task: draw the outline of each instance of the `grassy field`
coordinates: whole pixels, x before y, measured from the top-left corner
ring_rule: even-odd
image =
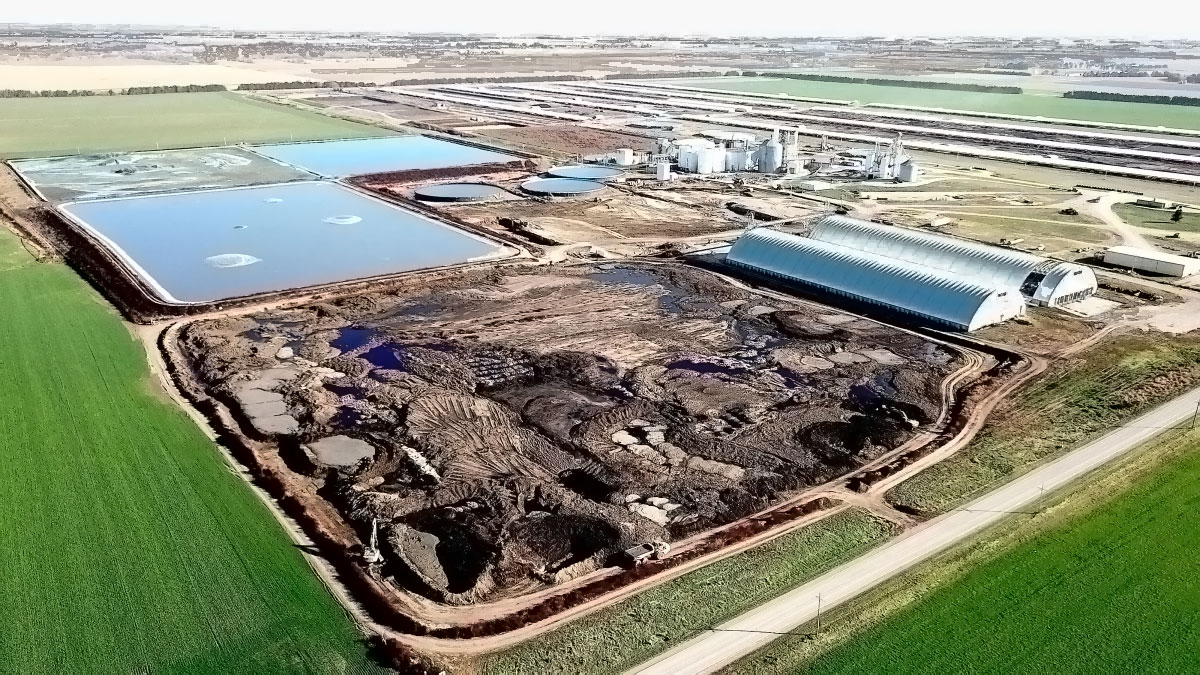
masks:
[[[997,243],[1002,239],[1025,239],[1017,246],[1030,249],[1039,245],[1046,247],[1041,254],[1071,257],[1075,249],[1114,244],[1118,243],[1117,237],[1103,227],[1092,227],[1081,223],[1100,223],[1086,216],[1064,216],[1055,209],[1000,208],[975,209],[956,211],[951,209],[929,212],[929,216],[942,215],[955,219],[956,224],[950,231],[955,234],[990,243]]]
[[[353,625],[264,506],[182,411],[165,401],[148,371],[143,350],[109,306],[64,265],[34,263],[7,229],[0,233],[0,444],[0,673],[112,672],[280,672],[356,673],[377,671]]]
[[[380,136],[387,135],[388,131],[293,108],[252,100],[238,94],[227,93],[205,93],[49,98],[0,99],[0,158],[47,156],[93,152],[221,145],[243,142],[268,142]]]
[[[859,510],[844,511],[761,546],[687,574],[515,648],[487,657],[481,670],[494,674],[556,673],[616,673],[633,666],[708,627],[713,626],[786,591],[871,548],[892,533],[891,525]]]
[[[926,89],[877,85],[796,80],[761,77],[689,79],[676,82],[706,88],[755,93],[785,93],[792,96],[912,106],[933,107],[1001,114],[1049,117],[1089,121],[1193,129],[1200,129],[1200,108],[1187,106],[1073,99],[1063,98],[1057,95],[980,93],[963,91]]]
[[[1174,232],[1200,232],[1200,212],[1188,210],[1184,211],[1182,219],[1177,222],[1171,220],[1175,209],[1154,209],[1124,203],[1112,205],[1113,211],[1123,220],[1130,225]]]
[[[1111,339],[1068,362],[1057,365],[1030,388],[1020,391],[1007,407],[996,412],[980,434],[964,450],[919,473],[887,493],[889,503],[920,514],[936,515],[1020,473],[1042,460],[1099,435],[1177,393],[1200,382],[1200,338],[1138,334]]]
[[[1193,515],[1200,498],[1200,442],[1194,434],[1161,440],[1108,474],[1062,496],[1052,496],[1036,516],[1013,519],[986,535],[830,613],[823,636],[812,642],[787,637],[727,670],[740,674],[909,672],[1032,673],[1079,672],[1108,673],[1193,673],[1200,640],[1197,622],[1200,588],[1194,573],[1200,530]]]

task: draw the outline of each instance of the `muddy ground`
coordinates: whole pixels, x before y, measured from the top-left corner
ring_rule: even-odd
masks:
[[[439,209],[479,226],[501,232],[525,233],[545,243],[566,244],[626,239],[667,238],[698,236],[736,229],[745,225],[745,218],[726,208],[721,200],[693,200],[686,192],[678,194],[665,190],[631,190],[613,185],[594,197],[570,199],[527,199],[492,203],[438,205]]]
[[[366,541],[373,521],[380,523],[381,572],[397,584],[443,602],[465,603],[528,592],[617,562],[623,550],[643,543],[674,540],[751,514],[806,486],[824,482],[898,446],[940,413],[942,380],[959,365],[957,354],[923,338],[827,309],[772,301],[684,265],[621,264],[477,272],[406,293],[367,295],[278,313],[196,322],[182,332],[183,349],[210,391],[239,411],[254,434],[274,441],[294,472],[307,474]]]
[[[626,133],[586,127],[575,124],[550,124],[533,126],[485,129],[478,129],[474,132],[480,135],[560,153],[583,155],[607,153],[623,148],[648,151],[654,148],[654,140],[648,137]]]

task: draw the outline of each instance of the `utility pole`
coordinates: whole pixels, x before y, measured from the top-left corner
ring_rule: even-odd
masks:
[[[819,634],[821,629],[821,604],[822,600],[821,595],[819,592],[818,597],[817,615],[816,620],[817,620],[816,633]]]

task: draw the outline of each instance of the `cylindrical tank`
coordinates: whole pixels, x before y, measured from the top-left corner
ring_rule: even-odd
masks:
[[[725,170],[733,172],[741,172],[749,169],[752,161],[752,152],[746,149],[731,149],[726,152]]]
[[[678,161],[681,170],[693,173],[697,171],[699,151],[690,149],[681,149],[679,154]]]
[[[783,163],[783,145],[777,140],[773,138],[764,142],[760,148],[758,164],[759,171],[765,173],[773,173],[778,171]]]
[[[711,148],[698,151],[696,173],[701,174],[710,174],[725,171],[726,151],[724,148]]]
[[[634,162],[634,153],[633,149],[627,148],[622,148],[614,151],[613,155],[616,164],[620,166],[631,166]]]
[[[670,164],[666,162],[661,162],[656,165],[656,178],[660,181],[670,181],[671,179]]]

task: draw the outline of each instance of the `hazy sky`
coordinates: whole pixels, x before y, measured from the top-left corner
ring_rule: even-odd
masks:
[[[1194,0],[1147,0],[1131,4],[1053,0],[994,0],[985,3],[966,0],[861,0],[847,1],[763,0],[751,3],[696,0],[509,0],[501,3],[495,0],[359,0],[355,2],[263,2],[259,0],[208,0],[177,2],[169,0],[41,0],[33,2],[10,2],[0,15],[1,21],[219,25],[225,27],[266,29],[489,32],[511,34],[541,32],[588,34],[831,35],[1047,35],[1146,38],[1200,38],[1200,10]]]

